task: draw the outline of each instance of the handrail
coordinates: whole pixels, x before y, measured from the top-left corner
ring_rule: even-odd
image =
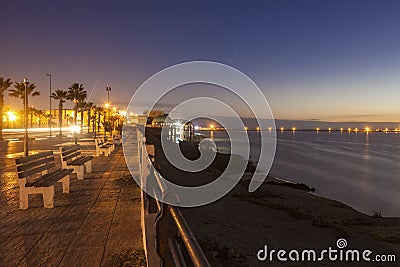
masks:
[[[178,208],[174,206],[168,205],[169,210],[182,238],[183,242],[194,265],[195,266],[210,266],[210,265],[205,255],[197,241],[190,228],[183,216],[181,212]]]
[[[155,253],[147,252],[145,256],[157,254],[161,259],[161,266],[186,266],[186,264],[178,240],[181,240],[192,263],[190,265],[198,267],[207,267],[211,266],[179,208],[175,206],[162,203],[159,198],[165,197],[169,192],[166,187],[159,174],[154,168],[148,154],[144,148],[146,146],[145,142],[146,138],[143,136],[142,132],[137,129],[139,164],[139,169],[142,185],[147,186],[147,182],[151,182],[151,178],[154,178],[153,182],[156,182],[158,189],[155,188],[154,191],[160,190],[161,195],[154,194],[155,198],[153,199],[143,194],[141,195],[147,199],[142,199],[142,203],[147,202],[148,212],[151,214],[150,207],[156,208],[157,218],[155,221],[156,227],[148,227],[152,229],[165,228],[161,231],[156,231],[155,235],[156,239],[155,248],[153,248],[147,243],[148,249],[155,249]],[[150,260],[148,258],[148,267]],[[145,232],[147,229],[143,229]]]

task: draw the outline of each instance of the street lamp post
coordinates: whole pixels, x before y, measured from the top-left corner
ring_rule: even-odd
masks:
[[[24,78],[23,85],[24,83],[24,126],[25,130],[24,135],[24,156],[28,156],[29,153],[27,152],[29,151],[28,146],[28,107],[28,99],[27,88],[28,82],[27,78]]]
[[[111,87],[109,86],[106,87],[107,95],[107,101],[106,105],[107,111],[106,110],[107,118],[107,122],[108,122],[107,126],[110,127],[110,116],[109,112],[110,102],[110,95]]]
[[[77,125],[77,114],[74,113],[75,120],[74,123],[74,143],[77,144],[77,129],[76,131]],[[77,110],[76,106],[78,101],[76,97],[75,97],[73,101],[74,105],[74,112],[78,113],[77,112]]]
[[[52,75],[50,74],[46,74],[46,76],[49,76],[49,109],[50,113],[49,118],[49,129],[50,139],[52,136],[52,105],[51,97],[52,91]]]
[[[107,102],[109,105],[110,101],[110,95],[111,87],[109,86],[106,87],[107,95]]]

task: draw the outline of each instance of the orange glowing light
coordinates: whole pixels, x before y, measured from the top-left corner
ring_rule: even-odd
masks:
[[[8,120],[12,122],[16,120],[17,118],[16,114],[14,112],[10,111],[7,112]]]

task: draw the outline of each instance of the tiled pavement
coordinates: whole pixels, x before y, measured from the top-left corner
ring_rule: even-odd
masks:
[[[14,161],[3,156],[0,159],[1,180],[0,207],[0,266],[109,266],[112,256],[126,248],[143,249],[140,222],[140,189],[134,182],[126,166],[121,146],[109,157],[102,156],[94,159],[92,174],[85,174],[85,180],[78,180],[73,176],[69,194],[63,194],[60,183],[56,184],[55,205],[54,209],[44,209],[41,195],[30,195],[29,209],[23,210],[18,209],[18,189]]]

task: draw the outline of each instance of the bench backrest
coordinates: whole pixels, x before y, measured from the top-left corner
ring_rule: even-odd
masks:
[[[75,145],[68,146],[62,147],[61,148],[61,157],[62,161],[67,161],[71,160],[76,157],[80,155],[81,153],[79,144]]]
[[[40,172],[41,173],[55,167],[55,163],[54,158],[53,151],[46,151],[48,152],[44,152],[29,156],[15,159],[17,167],[18,178],[26,178],[26,177],[34,175]]]

